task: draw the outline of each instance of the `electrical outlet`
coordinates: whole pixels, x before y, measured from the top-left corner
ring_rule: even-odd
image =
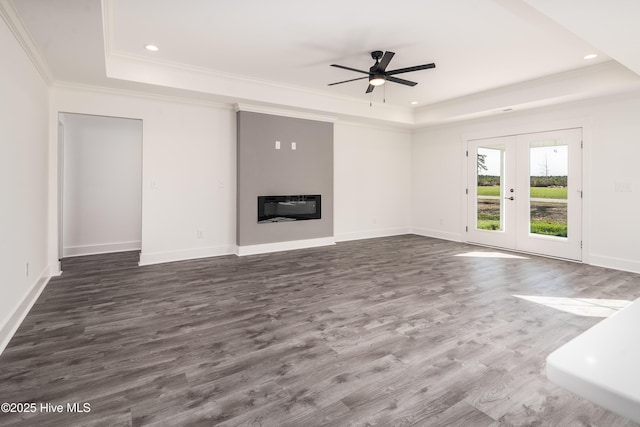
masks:
[[[297,145],[296,142],[291,142],[291,148],[292,150],[296,150],[297,149]]]

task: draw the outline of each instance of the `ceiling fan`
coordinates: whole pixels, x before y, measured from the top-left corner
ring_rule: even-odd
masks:
[[[435,64],[433,63],[398,69],[389,71],[386,71],[387,66],[396,53],[389,51],[384,52],[380,51],[373,51],[370,56],[377,62],[367,71],[360,70],[336,64],[331,64],[331,66],[361,73],[369,75],[367,76],[329,84],[330,86],[368,78],[369,84],[366,93],[372,92],[375,87],[383,84],[388,81],[414,87],[418,83],[394,77],[394,75],[404,73],[428,69],[435,68]]]

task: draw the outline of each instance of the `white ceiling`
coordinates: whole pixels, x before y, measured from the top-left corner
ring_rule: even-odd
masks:
[[[276,104],[280,106],[387,120],[410,124],[435,108],[478,96],[521,86],[536,91],[536,82],[547,82],[557,76],[572,79],[582,72],[605,80],[619,90],[637,82],[639,76],[618,63],[636,70],[638,29],[628,29],[634,20],[616,26],[616,20],[640,13],[635,0],[615,0],[627,7],[600,20],[603,9],[617,9],[612,2],[567,0],[562,2],[543,0],[407,0],[395,3],[367,0],[309,2],[297,0],[238,0],[234,1],[180,0],[13,0],[13,5],[57,81],[170,93],[174,90],[189,91],[187,96],[220,100]],[[437,68],[397,76],[418,82],[413,88],[391,83],[375,89],[371,97],[365,94],[366,79],[331,87],[326,84],[362,76],[356,73],[331,67],[332,62],[366,71],[373,63],[369,53],[373,50],[390,50],[396,53],[388,70],[433,62]],[[513,102],[481,107],[485,110],[521,105],[514,97]],[[161,49],[153,54],[143,47],[151,42]],[[600,56],[588,62],[582,57],[593,52]],[[578,4],[585,5],[575,14],[567,13]],[[583,87],[580,94],[583,98],[591,90]],[[606,27],[618,27],[613,37]],[[612,63],[610,51],[618,62]],[[621,84],[611,84],[612,77]],[[551,101],[559,96],[546,96]]]

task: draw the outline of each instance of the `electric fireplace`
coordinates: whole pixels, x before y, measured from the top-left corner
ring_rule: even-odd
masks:
[[[277,196],[258,196],[258,223],[282,222],[304,220],[321,219],[321,195],[279,195]]]

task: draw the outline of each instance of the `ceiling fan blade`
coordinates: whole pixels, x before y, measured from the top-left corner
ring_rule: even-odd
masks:
[[[366,74],[370,74],[369,71],[365,71],[343,66],[336,64],[331,64],[331,66],[339,68],[357,72]]]
[[[375,87],[374,85],[369,84],[367,89],[365,93],[369,93],[373,91]]]
[[[414,86],[418,84],[415,82],[410,81],[394,77],[390,76],[387,76],[386,79],[388,81],[405,85],[410,86]]]
[[[429,63],[431,64],[427,64],[399,69],[398,69],[386,72],[387,75],[393,75],[401,73],[405,73],[409,72],[435,68],[435,64],[433,63]]]
[[[366,76],[364,77],[356,78],[344,81],[337,82],[328,84],[328,86],[330,86],[345,83],[354,81],[358,80],[367,79],[368,77]]]
[[[377,70],[378,71],[384,72],[390,61],[396,53],[390,51],[386,51],[383,56],[378,65]]]

